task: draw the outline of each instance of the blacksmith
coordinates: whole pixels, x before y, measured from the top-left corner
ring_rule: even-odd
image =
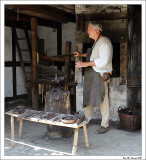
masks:
[[[93,39],[94,40],[94,44],[93,45],[92,50],[88,50],[87,53],[82,54],[78,52],[75,52],[74,55],[75,57],[78,56],[86,57],[86,62],[80,62],[76,63],[75,67],[78,68],[85,67],[84,84],[83,103],[83,107],[85,107],[85,116],[90,120],[91,120],[94,106],[99,106],[101,111],[102,118],[101,125],[97,131],[94,133],[101,134],[107,132],[109,128],[109,106],[108,89],[108,85],[109,79],[107,80],[103,80],[103,75],[106,75],[103,73],[110,73],[112,70],[112,64],[113,48],[110,39],[102,35],[102,28],[101,24],[92,23],[88,23],[88,30],[89,38]]]

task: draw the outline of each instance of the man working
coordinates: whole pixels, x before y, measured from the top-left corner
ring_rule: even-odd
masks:
[[[84,54],[78,53],[80,52],[75,52],[74,55],[75,57],[78,56],[86,57],[87,62],[80,62],[76,63],[75,67],[77,68],[86,67],[85,69],[84,84],[83,103],[83,107],[85,107],[85,116],[90,120],[91,120],[93,111],[93,106],[100,106],[100,108],[102,116],[101,126],[100,127],[95,133],[100,134],[104,133],[108,131],[109,123],[109,106],[108,91],[108,87],[107,85],[109,81],[110,80],[104,81],[102,77],[104,73],[110,73],[112,70],[112,63],[113,49],[111,41],[106,37],[105,37],[101,34],[102,30],[102,26],[99,24],[89,23],[88,27],[88,31],[89,37],[90,38],[94,40],[94,42],[91,53],[88,52]]]

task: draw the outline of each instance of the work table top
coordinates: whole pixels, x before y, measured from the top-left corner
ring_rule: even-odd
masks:
[[[68,115],[69,114],[65,114],[57,113],[60,114],[50,119],[41,118],[39,114],[40,113],[44,111],[39,111],[35,110],[25,109],[24,113],[20,114],[15,114],[13,110],[11,110],[4,113],[7,115],[12,116],[17,118],[18,120],[20,116],[29,111],[36,112],[34,111],[38,112],[38,114],[34,116],[29,118],[24,118],[24,117],[21,119],[26,120],[36,122],[48,124],[53,125],[66,127],[75,128],[79,128],[88,123],[88,120],[86,119],[82,122],[79,124],[77,124],[77,121],[73,123],[69,124],[64,123],[60,121],[52,121],[58,117],[60,118]],[[53,113],[51,112],[44,112],[46,115],[50,113]]]

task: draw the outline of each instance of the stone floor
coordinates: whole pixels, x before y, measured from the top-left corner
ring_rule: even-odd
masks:
[[[43,136],[47,129],[47,125],[28,121],[24,121],[23,128],[22,139],[18,139],[19,126],[19,122],[15,119],[15,147],[11,149],[11,135],[10,120],[10,116],[6,115],[5,118],[5,123],[4,128],[5,126],[4,145],[4,156],[10,158],[15,159],[15,156],[19,157],[19,159],[24,158],[22,159],[28,158],[31,156],[36,159],[39,157],[41,157],[40,159],[54,157],[59,156],[64,157],[64,159],[78,156],[78,158],[89,159],[94,159],[92,158],[101,159],[138,159],[142,159],[142,134],[141,130],[135,131],[133,132],[124,130],[121,126],[119,122],[114,123],[112,122],[110,123],[110,127],[108,132],[104,134],[93,134],[99,126],[100,126],[98,122],[89,124],[87,129],[88,135],[89,145],[89,149],[86,149],[85,146],[83,130],[81,127],[79,130],[79,134],[78,141],[77,152],[76,156],[71,155],[73,143],[73,134],[71,137],[67,138],[52,139],[47,136]]]
[[[72,148],[73,142],[73,136],[72,136],[68,138],[50,139],[52,138],[42,136],[46,131],[47,129],[45,124],[42,124],[28,121],[24,121],[23,128],[23,134],[22,140],[18,138],[19,127],[19,123],[15,118],[15,139],[16,143],[14,148],[11,148],[11,142],[10,140],[11,136],[10,121],[10,117],[6,115],[5,122],[5,143],[4,152],[5,156],[40,156],[63,155],[71,155]],[[81,127],[79,130],[79,134],[77,152],[77,156],[120,156],[124,157],[129,156],[141,156],[142,154],[142,142],[141,131],[131,132],[122,130],[117,128],[117,126],[112,125],[107,133],[98,135],[94,133],[97,128],[100,124],[89,124],[88,128],[87,128],[89,144],[90,146],[88,150],[85,147],[84,139],[83,130]]]

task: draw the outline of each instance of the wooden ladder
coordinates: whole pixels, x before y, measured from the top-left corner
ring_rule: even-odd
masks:
[[[31,65],[32,57],[32,51],[29,35],[28,30],[26,25],[25,24],[24,22],[22,26],[18,28],[18,27],[16,28],[13,24],[12,28],[13,27],[14,36],[15,38],[15,42],[17,49],[20,61],[20,64],[22,68],[23,74],[24,72],[25,83],[26,83],[31,80],[28,78],[28,74],[30,74],[30,72],[26,72],[26,68],[25,65],[26,63],[30,63]],[[24,33],[25,36],[23,37],[18,37],[17,30],[18,29],[23,29]],[[24,49],[20,48],[20,41],[26,41],[27,49]],[[24,61],[24,56],[23,58],[24,53],[25,51],[25,54],[28,54],[30,61]]]

